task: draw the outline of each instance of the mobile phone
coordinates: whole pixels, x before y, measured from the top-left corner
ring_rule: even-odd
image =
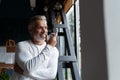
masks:
[[[55,33],[57,37],[58,33],[58,28],[57,28],[50,34],[49,35],[49,40]]]
[[[56,32],[55,32],[58,37],[58,28],[56,28]]]

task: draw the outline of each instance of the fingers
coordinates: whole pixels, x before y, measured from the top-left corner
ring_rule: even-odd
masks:
[[[56,33],[52,33],[49,35],[49,39],[52,38],[56,38],[57,36],[57,34]]]
[[[55,33],[54,32],[53,37],[57,37],[57,33]]]
[[[57,37],[56,33],[52,33],[52,35],[51,33],[49,37],[48,44],[49,44],[54,47],[55,46],[57,42],[56,37]]]
[[[58,36],[58,32],[56,32],[55,34],[56,38]]]
[[[58,28],[56,28],[56,36],[58,36]]]

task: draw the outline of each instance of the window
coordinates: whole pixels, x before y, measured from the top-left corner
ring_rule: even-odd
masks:
[[[77,0],[75,4],[73,4],[73,5],[67,13],[67,20],[69,27],[69,28],[71,35],[72,39],[76,54],[78,61],[78,66],[80,70],[81,68],[81,59],[80,46],[80,14],[79,10],[80,12],[79,5],[79,0]]]

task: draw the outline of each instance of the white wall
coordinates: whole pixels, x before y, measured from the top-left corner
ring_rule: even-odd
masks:
[[[120,80],[120,0],[103,0],[104,2],[104,11],[105,25],[106,39],[107,51],[107,55],[108,71],[108,76],[109,80]]]

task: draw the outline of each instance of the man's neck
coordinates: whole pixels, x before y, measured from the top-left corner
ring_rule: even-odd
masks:
[[[32,40],[34,44],[40,45],[44,44],[45,41],[43,40],[38,41],[34,40]]]

